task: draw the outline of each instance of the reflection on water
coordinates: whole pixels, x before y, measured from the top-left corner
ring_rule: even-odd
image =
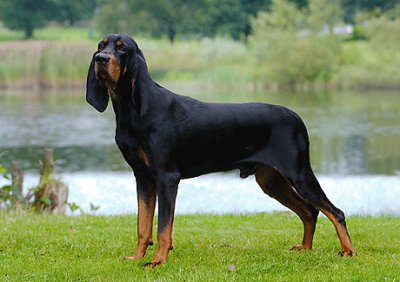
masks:
[[[255,92],[251,93],[215,92],[209,91],[204,93],[194,93],[193,97],[206,101],[227,102],[239,102],[258,101],[284,105],[298,112],[305,122],[310,133],[312,163],[316,173],[325,175],[400,174],[400,93],[364,93],[286,94]],[[90,171],[124,171],[129,169],[123,160],[114,142],[114,134],[115,128],[113,112],[110,108],[103,114],[99,114],[86,103],[83,90],[79,95],[67,93],[0,92],[0,163],[6,165],[12,160],[19,160],[25,170],[37,170],[40,153],[44,147],[54,148],[59,172]]]

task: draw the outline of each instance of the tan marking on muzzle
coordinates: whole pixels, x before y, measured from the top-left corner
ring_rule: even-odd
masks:
[[[109,78],[113,81],[111,82],[117,83],[119,80],[121,73],[120,66],[118,61],[115,55],[111,55],[110,58],[110,59],[107,65],[107,70]]]

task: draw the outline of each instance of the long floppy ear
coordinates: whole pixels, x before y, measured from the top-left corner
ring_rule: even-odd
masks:
[[[141,51],[136,44],[137,48],[137,53],[133,57],[130,67],[132,70],[131,85],[132,83],[132,95],[134,95],[134,102],[140,104],[136,106],[140,109],[140,116],[143,117],[146,113],[148,109],[148,101],[149,95],[148,90],[149,92],[151,86],[150,83],[151,79],[148,71],[146,62],[142,51]],[[138,88],[138,84],[141,84],[140,91]]]
[[[98,81],[95,76],[94,65],[95,57],[96,53],[95,53],[90,64],[87,78],[86,91],[86,98],[87,102],[100,112],[104,112],[107,107],[109,99],[108,91],[103,82]]]

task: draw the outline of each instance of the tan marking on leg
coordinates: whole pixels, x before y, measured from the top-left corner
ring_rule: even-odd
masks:
[[[138,209],[137,228],[138,240],[137,245],[134,256],[125,257],[130,260],[135,260],[143,258],[149,245],[153,245],[152,233],[153,229],[153,221],[155,209],[156,201],[156,193],[154,192],[147,201],[138,194]]]
[[[148,167],[150,167],[150,161],[148,156],[143,149],[144,148],[141,148],[137,149],[135,153],[138,158]]]
[[[316,216],[314,219],[313,217],[311,209],[297,193],[290,184],[288,180],[277,170],[271,167],[266,166],[259,169],[255,172],[256,180],[259,185],[266,194],[280,202],[283,205],[287,207],[297,214],[302,221],[304,230],[302,243],[294,246],[290,249],[296,251],[305,249],[308,250],[312,249],[312,245],[316,222]]]
[[[157,249],[156,254],[152,262],[149,263],[144,267],[148,268],[152,268],[161,264],[163,264],[167,262],[168,255],[169,251],[173,249],[173,240],[172,235],[173,229],[171,224],[170,226],[166,227],[163,231],[159,233],[157,238],[158,242],[158,246]]]
[[[338,255],[345,256],[352,256],[356,255],[356,251],[352,245],[347,229],[344,225],[338,222],[334,215],[330,212],[325,210],[321,210],[330,220],[334,225],[342,247],[342,251]]]

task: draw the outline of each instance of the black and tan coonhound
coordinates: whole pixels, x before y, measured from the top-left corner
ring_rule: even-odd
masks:
[[[317,218],[319,211],[325,214],[334,225],[342,247],[340,255],[351,256],[355,254],[346,226],[344,213],[330,202],[321,188],[310,166],[308,133],[300,117],[285,107],[260,103],[234,104],[205,103],[185,96],[178,95],[162,87],[153,81],[149,74],[144,55],[134,40],[127,35],[107,35],[98,45],[98,49],[93,55],[88,74],[86,100],[98,111],[103,112],[106,108],[110,97],[116,117],[116,142],[124,158],[133,170],[137,183],[138,217],[138,241],[134,255],[126,258],[131,259],[140,259],[144,257],[147,247],[153,244],[152,231],[156,200],[158,196],[158,245],[155,258],[145,266],[152,267],[166,262],[169,251],[174,246],[172,237],[175,203],[180,180],[214,172],[238,169],[242,179],[254,174],[257,182],[263,191],[296,213],[304,223],[304,233],[302,243],[293,247],[292,250],[311,249]]]

